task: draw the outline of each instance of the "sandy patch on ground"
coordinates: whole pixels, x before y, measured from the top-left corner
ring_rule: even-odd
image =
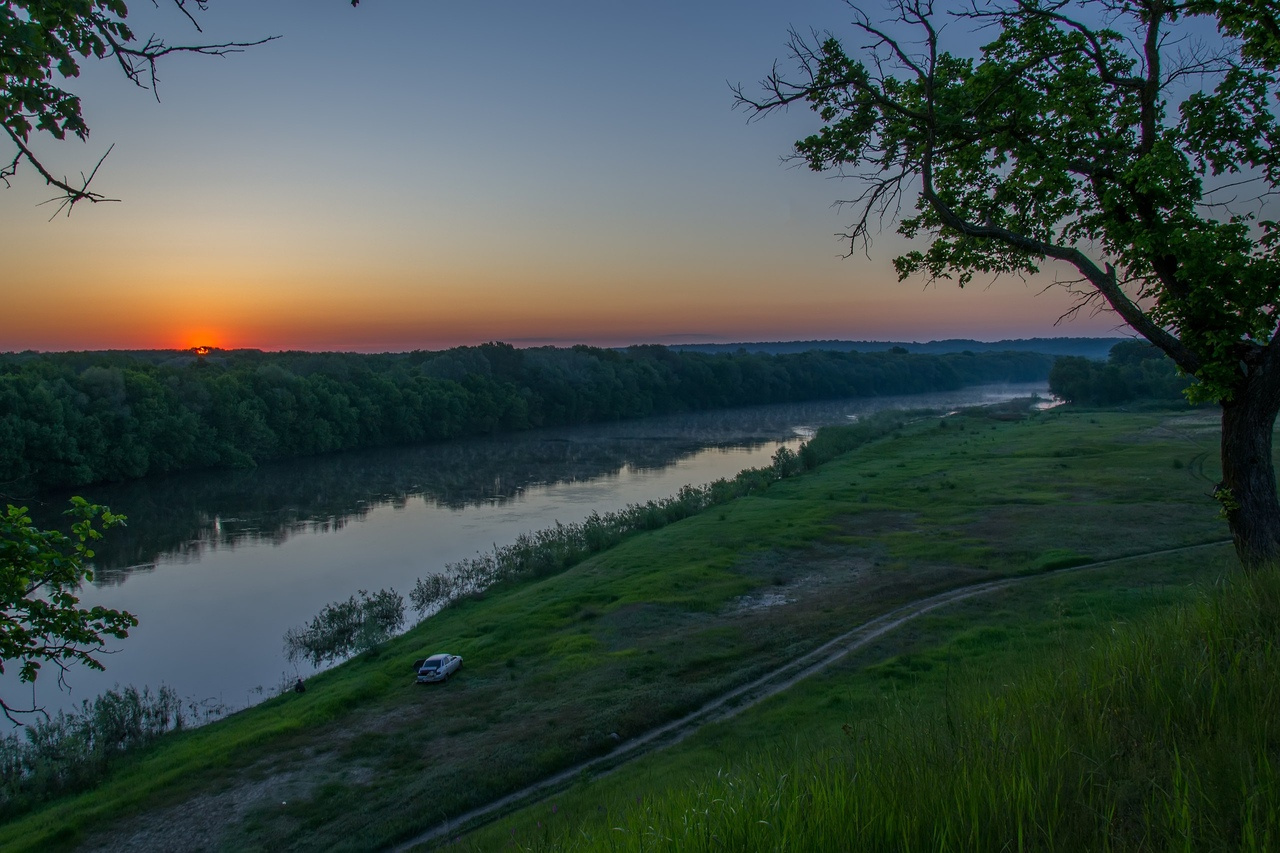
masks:
[[[297,771],[288,771],[250,782],[242,778],[229,783],[229,788],[216,794],[202,794],[180,804],[144,813],[111,832],[98,836],[82,849],[96,853],[114,853],[118,851],[210,851],[227,848],[227,831],[237,827],[251,810],[272,801],[284,804],[291,798],[308,796],[318,780]]]

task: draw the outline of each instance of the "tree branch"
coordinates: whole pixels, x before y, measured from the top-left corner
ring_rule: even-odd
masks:
[[[220,57],[241,52],[248,48],[278,40],[281,36],[270,36],[250,42],[229,42],[217,44],[191,45],[167,45],[153,34],[140,48],[133,48],[121,43],[108,33],[103,34],[111,46],[113,54],[126,77],[138,87],[151,90],[158,101],[159,97],[158,89],[157,64],[160,59],[173,53],[187,53]],[[144,70],[148,76],[150,85],[143,81]]]
[[[58,11],[64,4],[52,4],[53,10],[19,4],[17,13],[5,12],[2,20],[22,23],[16,32],[11,26],[0,33],[6,53],[12,51],[11,62],[5,62],[0,87],[11,99],[1,124],[17,152],[0,170],[0,182],[7,188],[24,161],[61,194],[44,203],[58,203],[51,219],[83,202],[117,201],[89,188],[107,154],[102,156],[88,175],[82,173],[79,182],[57,177],[44,165],[31,144],[31,134],[44,131],[61,140],[70,132],[83,139],[89,134],[81,113],[79,98],[54,84],[55,74],[67,79],[79,74],[78,59],[113,59],[128,80],[142,88],[149,88],[159,99],[157,65],[160,59],[176,53],[224,56],[278,39],[278,35],[245,42],[168,45],[154,34],[140,44],[125,23],[127,12],[125,2],[70,4],[66,10]],[[171,0],[177,9],[197,31],[202,31],[194,12],[207,10],[207,0]],[[158,9],[161,0],[150,0]],[[31,20],[21,16],[29,11]]]
[[[980,225],[966,221],[945,204],[934,189],[932,174],[932,152],[926,151],[922,166],[922,196],[937,213],[944,225],[967,237],[994,240],[1034,256],[1054,258],[1069,263],[1077,269],[1127,323],[1171,357],[1186,372],[1195,375],[1202,361],[1175,336],[1158,324],[1124,293],[1117,280],[1115,269],[1109,263],[1103,268],[1077,248],[1058,245],[1033,238],[993,224]]]
[[[62,191],[63,194],[41,203],[42,205],[58,201],[59,205],[50,219],[54,218],[65,210],[68,216],[75,204],[84,201],[93,203],[108,202],[118,202],[119,199],[109,198],[88,188],[106,158],[115,146],[109,147],[88,175],[81,174],[80,186],[74,186],[67,178],[59,179],[54,177],[18,135],[6,125],[5,130],[18,152],[11,163],[0,172],[0,179],[9,187],[8,179],[15,174],[18,165],[24,158],[48,184]]]

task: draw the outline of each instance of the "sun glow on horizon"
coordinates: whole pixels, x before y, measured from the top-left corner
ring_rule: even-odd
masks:
[[[229,337],[223,330],[206,327],[187,329],[178,336],[176,349],[187,350],[199,355],[205,355],[211,350],[228,348]]]

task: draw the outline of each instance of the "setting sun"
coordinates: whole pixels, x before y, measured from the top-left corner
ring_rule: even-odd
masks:
[[[206,328],[189,329],[182,332],[177,336],[178,346],[175,348],[191,351],[197,355],[205,355],[211,350],[226,347],[228,337],[219,330],[210,329]]]

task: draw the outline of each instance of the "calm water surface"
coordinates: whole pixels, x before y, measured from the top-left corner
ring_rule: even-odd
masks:
[[[982,386],[948,393],[751,408],[605,425],[548,430],[435,446],[352,453],[240,471],[166,477],[85,491],[86,496],[130,517],[127,529],[113,531],[98,550],[95,582],[83,590],[82,603],[129,610],[138,616],[140,625],[105,658],[107,672],[73,671],[70,693],[41,682],[38,699],[50,709],[70,707],[117,684],[169,685],[185,697],[239,708],[272,693],[295,676],[283,657],[282,636],[287,628],[305,623],[326,604],[366,589],[394,588],[406,596],[415,579],[459,559],[511,541],[521,533],[673,494],[683,485],[705,483],[769,461],[780,445],[795,447],[815,428],[887,408],[951,408],[1048,393],[1042,385]],[[31,508],[37,522],[49,527],[65,502],[60,497]],[[16,699],[15,684],[6,676],[2,688]]]

